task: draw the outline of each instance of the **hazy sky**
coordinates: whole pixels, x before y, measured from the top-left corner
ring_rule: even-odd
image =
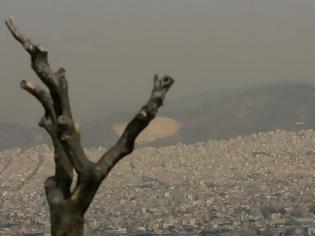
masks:
[[[6,17],[13,14],[21,31],[28,35],[36,42],[40,42],[49,49],[51,64],[55,70],[60,66],[65,67],[70,85],[71,100],[78,119],[87,120],[89,116],[93,118],[117,104],[124,105],[131,101],[139,107],[147,99],[152,86],[153,73],[168,74],[176,78],[176,84],[168,96],[169,101],[215,89],[253,85],[272,81],[291,80],[310,81],[315,80],[315,0],[309,0],[88,0],[0,0],[0,55],[1,59],[0,70],[0,122],[5,121],[24,123],[34,122],[41,114],[40,106],[33,98],[17,87],[21,79],[38,80],[30,68],[29,56],[9,34],[3,22]]]

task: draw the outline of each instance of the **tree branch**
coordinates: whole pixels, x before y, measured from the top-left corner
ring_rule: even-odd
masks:
[[[65,151],[58,135],[59,131],[57,120],[57,116],[62,113],[64,107],[68,108],[68,101],[61,103],[62,93],[67,87],[64,81],[64,69],[60,69],[54,74],[49,66],[47,57],[48,53],[43,47],[34,44],[31,40],[26,38],[18,29],[15,24],[13,17],[8,18],[5,22],[13,36],[31,56],[32,62],[32,68],[44,84],[48,87],[50,94],[40,87],[35,85],[30,82],[23,80],[19,86],[37,98],[44,108],[45,114],[40,120],[39,125],[45,129],[50,135],[54,147],[55,169],[55,176],[47,179],[45,186],[48,200],[49,200],[48,195],[51,196],[50,192],[56,193],[61,192],[61,195],[65,198],[70,198],[70,188],[73,176],[73,168]],[[67,114],[71,114],[70,109],[67,109]],[[64,97],[68,99],[68,94],[65,93]]]
[[[98,188],[102,181],[119,161],[133,151],[136,138],[148,125],[163,104],[166,94],[175,81],[167,75],[160,79],[155,74],[152,92],[148,101],[128,124],[123,133],[115,145],[106,152],[97,163],[91,162],[86,155],[80,141],[80,134],[79,125],[73,120],[71,110],[68,92],[68,85],[65,75],[65,69],[60,68],[55,74],[49,66],[48,57],[48,51],[39,45],[35,45],[32,41],[21,34],[15,25],[13,17],[11,17],[5,21],[9,30],[13,36],[31,56],[32,66],[34,71],[40,79],[49,89],[49,93],[38,86],[26,81],[21,81],[21,87],[36,97],[45,109],[45,115],[43,116],[39,125],[46,129],[52,140],[54,148],[55,164],[55,176],[50,177],[46,180],[45,185],[46,195],[52,212],[56,212],[54,206],[64,204],[71,207],[70,211],[74,209],[80,213],[80,220],[84,214],[91,202]],[[73,168],[78,173],[78,180],[74,190],[71,194],[70,188],[73,178]]]
[[[53,101],[51,97],[45,90],[38,86],[34,85],[31,82],[24,80],[22,82],[21,80],[20,87],[23,89],[27,91],[35,97],[37,98],[44,108],[45,110],[45,116],[50,119],[52,123],[56,123],[56,115],[53,106]]]
[[[168,76],[164,76],[163,78],[159,78],[156,74],[154,77],[154,86],[149,100],[140,110],[136,115],[129,123],[118,141],[112,148],[107,151],[97,163],[100,169],[102,178],[105,178],[118,161],[133,151],[134,147],[135,140],[140,133],[145,129],[150,122],[155,116],[158,110],[158,108],[162,106],[167,92],[174,82],[172,78]]]
[[[129,154],[133,151],[135,140],[139,134],[143,131],[155,116],[160,106],[162,106],[165,96],[167,92],[174,82],[172,78],[168,76],[159,79],[157,75],[154,76],[154,86],[149,100],[140,110],[127,126],[116,144],[105,153],[98,162],[93,165],[89,163],[83,164],[84,168],[91,168],[93,175],[85,181],[79,181],[74,190],[71,198],[73,202],[78,202],[82,213],[86,211],[103,179],[108,175],[111,170],[121,159]],[[85,169],[84,172],[89,173]]]
[[[40,126],[44,127],[50,135],[54,145],[55,151],[56,173],[56,178],[50,178],[49,183],[55,180],[61,184],[55,183],[57,187],[61,185],[65,196],[70,196],[70,187],[72,179],[72,166],[78,174],[79,178],[78,184],[85,182],[94,177],[94,165],[87,157],[80,142],[80,137],[79,126],[72,118],[71,110],[68,92],[68,84],[65,75],[65,68],[60,68],[54,74],[50,66],[48,60],[48,51],[41,46],[35,44],[21,33],[16,26],[13,17],[11,17],[5,21],[9,30],[15,38],[31,56],[32,66],[33,70],[50,91],[50,95],[38,86],[33,85],[30,82],[22,81],[20,86],[37,98],[43,106],[45,110],[45,114],[40,123]],[[67,188],[61,182],[67,182]],[[54,186],[52,183],[48,186]]]
[[[58,82],[55,75],[50,68],[48,60],[48,53],[46,49],[40,45],[35,44],[29,39],[24,36],[18,29],[15,24],[14,16],[10,16],[5,22],[9,30],[13,36],[23,47],[31,56],[32,62],[32,67],[35,72],[42,81],[50,90],[51,94],[57,94],[57,88]]]

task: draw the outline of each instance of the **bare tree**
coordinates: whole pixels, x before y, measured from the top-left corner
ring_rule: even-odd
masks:
[[[47,178],[44,185],[47,199],[50,210],[51,232],[53,236],[78,236],[83,235],[84,223],[84,215],[92,201],[100,185],[112,169],[121,159],[129,154],[133,151],[136,138],[147,126],[157,113],[158,109],[162,105],[167,92],[174,82],[172,78],[168,76],[159,79],[157,75],[154,76],[154,86],[150,97],[148,101],[129,123],[115,145],[105,152],[97,162],[93,162],[88,159],[80,142],[80,137],[79,126],[74,120],[72,115],[68,92],[68,85],[65,75],[65,69],[61,68],[54,72],[50,67],[48,60],[48,52],[41,45],[35,44],[18,30],[12,17],[6,19],[6,25],[13,36],[31,56],[31,67],[40,79],[48,88],[49,92],[36,85],[24,80],[21,83],[21,87],[37,98],[44,108],[45,112],[39,123],[50,135],[54,149],[55,171],[55,175]],[[78,178],[73,189],[71,187],[74,170],[77,174]]]

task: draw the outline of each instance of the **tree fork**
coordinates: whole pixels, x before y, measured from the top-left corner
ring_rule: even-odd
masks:
[[[123,158],[129,154],[134,150],[135,141],[137,137],[148,125],[155,117],[159,109],[163,104],[166,94],[175,81],[169,76],[165,76],[161,78],[156,75],[154,76],[153,87],[150,98],[146,103],[129,123],[115,145],[110,148],[107,152],[103,154],[97,162],[90,161],[85,153],[80,141],[80,134],[79,125],[73,120],[68,93],[68,84],[65,75],[65,69],[61,68],[54,72],[50,67],[48,59],[48,51],[40,45],[35,44],[21,33],[16,26],[13,17],[9,17],[6,21],[7,26],[12,35],[23,47],[31,55],[31,66],[35,73],[48,89],[48,91],[23,79],[20,86],[35,97],[42,105],[45,112],[39,123],[50,135],[54,149],[55,175],[47,178],[44,185],[47,199],[50,211],[51,231],[52,236],[78,236],[83,235],[84,223],[84,215],[92,201],[100,185],[115,165]],[[73,179],[73,170],[78,174],[78,179],[73,190],[70,189]]]

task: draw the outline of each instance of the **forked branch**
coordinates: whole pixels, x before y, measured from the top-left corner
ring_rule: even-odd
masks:
[[[98,162],[94,163],[88,159],[81,144],[79,126],[73,119],[68,94],[68,85],[65,75],[65,70],[61,68],[55,72],[50,68],[48,57],[48,51],[40,45],[35,44],[21,33],[16,26],[13,18],[11,17],[5,21],[7,26],[14,37],[31,56],[32,68],[39,78],[47,87],[48,91],[38,86],[24,80],[21,83],[21,87],[37,98],[44,108],[45,113],[40,122],[39,125],[46,129],[50,136],[54,147],[55,165],[55,175],[47,179],[45,185],[47,199],[51,210],[52,232],[53,235],[81,235],[83,227],[78,229],[73,224],[65,226],[61,224],[64,228],[73,227],[71,233],[64,234],[64,229],[56,230],[54,224],[60,221],[60,217],[72,215],[76,223],[83,224],[83,216],[90,204],[97,190],[101,183],[107,176],[112,169],[121,159],[129,154],[133,151],[136,138],[148,125],[163,104],[166,94],[175,81],[169,75],[159,78],[156,74],[154,77],[154,83],[151,95],[148,101],[128,124],[123,133],[115,145],[111,148],[102,156]],[[73,191],[70,191],[70,187],[73,180],[73,169],[78,173],[78,180]]]

